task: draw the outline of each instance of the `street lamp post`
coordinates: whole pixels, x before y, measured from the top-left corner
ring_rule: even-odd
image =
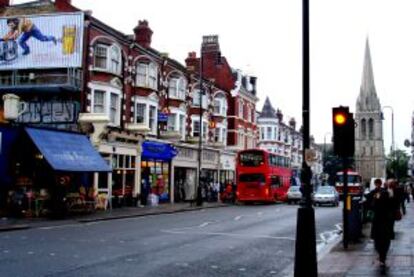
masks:
[[[311,200],[311,193],[312,189],[311,182],[312,173],[310,168],[306,161],[306,152],[310,150],[310,77],[309,38],[309,0],[302,0],[302,6],[303,10],[302,29],[303,38],[302,42],[303,48],[303,68],[302,66],[303,90],[302,114],[303,122],[303,155],[301,179],[303,184],[302,189],[303,198],[300,209],[298,208],[295,253],[294,276],[299,277],[307,276],[310,277],[317,277],[316,243],[315,220],[315,215]]]
[[[196,205],[198,206],[202,206],[203,202],[202,187],[202,176],[201,178],[202,170],[202,144],[203,128],[202,123],[203,125],[202,116],[202,103],[203,81],[203,59],[202,50],[200,54],[199,79],[200,77],[199,84],[199,133],[198,154],[198,183],[197,190]]]

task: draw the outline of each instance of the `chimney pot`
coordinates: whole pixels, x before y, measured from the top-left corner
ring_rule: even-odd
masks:
[[[151,44],[152,36],[153,32],[149,27],[148,21],[146,20],[140,20],[139,19],[138,24],[134,29],[135,37],[136,42],[140,45],[146,48],[150,48]]]

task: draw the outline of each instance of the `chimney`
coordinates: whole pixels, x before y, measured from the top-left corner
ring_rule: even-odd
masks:
[[[10,6],[10,0],[0,0],[0,8],[5,8],[9,6]]]
[[[220,64],[222,63],[221,58],[220,45],[219,47],[218,35],[210,35],[206,36],[203,36],[201,52],[202,57],[214,61],[215,64]]]
[[[277,109],[276,114],[277,118],[278,118],[280,123],[284,122],[283,121],[283,114],[281,110],[279,109]]]
[[[146,48],[150,48],[151,44],[151,40],[153,32],[149,27],[148,25],[148,21],[146,20],[139,20],[138,25],[134,28],[135,38],[136,42],[140,45]]]
[[[73,11],[75,10],[73,6],[71,4],[72,1],[70,0],[55,0],[55,6],[58,11]]]
[[[294,131],[296,127],[296,120],[293,118],[291,118],[289,122],[289,125]]]
[[[189,52],[187,58],[185,60],[186,66],[188,71],[193,72],[194,72],[199,69],[198,68],[199,60],[198,60],[196,52],[192,51],[194,52]]]

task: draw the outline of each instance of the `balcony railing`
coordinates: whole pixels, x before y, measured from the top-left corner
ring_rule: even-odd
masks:
[[[69,68],[64,71],[56,72],[33,71],[33,72],[26,71],[24,72],[14,71],[9,73],[5,73],[0,76],[0,89],[23,89],[44,88],[48,87],[57,88],[61,87],[66,89],[79,90],[82,84],[82,71],[79,69]]]

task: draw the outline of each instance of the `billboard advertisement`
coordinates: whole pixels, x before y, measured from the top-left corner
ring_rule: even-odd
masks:
[[[60,14],[6,17],[0,18],[0,70],[28,69],[35,68],[52,68],[81,67],[82,57],[83,35],[84,17],[83,13],[60,13]]]

